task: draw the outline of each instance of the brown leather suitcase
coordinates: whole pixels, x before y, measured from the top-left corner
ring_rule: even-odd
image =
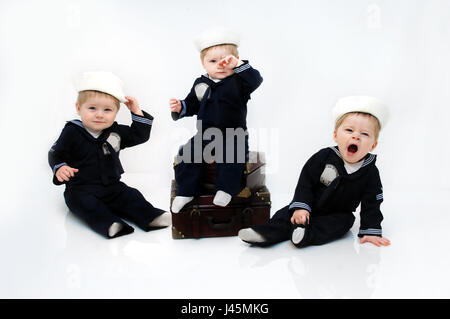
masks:
[[[256,190],[251,191],[248,187],[244,188],[241,193],[234,197],[226,207],[220,207],[213,204],[214,192],[196,197],[193,201],[189,203],[178,213],[172,213],[172,237],[175,239],[192,238],[213,237],[236,236],[240,229],[249,227],[253,225],[258,225],[266,223],[270,217],[270,191],[264,186]],[[173,179],[171,193],[171,203],[176,194],[176,183]]]

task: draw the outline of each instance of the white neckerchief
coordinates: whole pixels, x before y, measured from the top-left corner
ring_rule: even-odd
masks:
[[[98,138],[101,134],[103,130],[92,130],[88,128],[85,125],[84,127],[88,133],[89,132],[94,138]]]
[[[217,79],[213,78],[208,74],[206,74],[207,77],[216,83],[220,82],[221,80],[222,79]]]
[[[356,163],[348,163],[344,161],[344,166],[348,174],[351,174],[359,170],[362,166],[364,162],[364,159]]]

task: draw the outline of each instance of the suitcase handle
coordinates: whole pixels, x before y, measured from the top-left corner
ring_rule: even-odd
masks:
[[[225,223],[222,222],[220,223],[215,222],[214,217],[208,216],[206,218],[209,225],[212,229],[219,230],[225,230],[233,228],[236,220],[234,216],[230,218],[230,221]]]

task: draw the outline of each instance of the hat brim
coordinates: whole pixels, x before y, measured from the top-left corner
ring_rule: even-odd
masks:
[[[206,49],[217,45],[228,44],[239,46],[240,42],[240,36],[236,32],[229,30],[220,29],[218,30],[214,30],[208,31],[202,34],[196,38],[194,42],[196,47],[200,52]]]
[[[377,118],[380,124],[380,128],[384,128],[388,120],[389,115],[387,107],[382,101],[376,98],[368,96],[350,96],[339,99],[335,106],[333,110],[333,116],[336,123],[342,116],[348,113],[357,112],[367,113],[372,115]]]

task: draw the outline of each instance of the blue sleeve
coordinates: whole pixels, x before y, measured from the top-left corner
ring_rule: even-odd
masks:
[[[183,117],[189,116],[193,116],[197,114],[200,108],[200,102],[197,97],[195,90],[196,83],[197,85],[198,83],[198,78],[194,83],[193,88],[192,86],[191,90],[184,100],[181,100],[182,108],[180,112],[181,113],[173,112],[171,114],[173,120],[177,120]]]
[[[382,230],[381,223],[383,219],[383,216],[380,209],[380,206],[383,201],[383,190],[380,177],[379,172],[376,166],[374,166],[370,173],[369,179],[366,191],[364,192],[363,197],[361,201],[360,222],[360,229],[357,237],[362,237],[365,235],[382,236]]]
[[[313,204],[315,197],[313,189],[314,187],[320,180],[321,168],[323,165],[321,158],[323,154],[323,151],[319,151],[308,159],[306,163],[303,167],[296,187],[293,199],[289,206],[289,210],[292,212],[297,209],[305,209],[311,213]]]
[[[57,141],[53,144],[48,153],[48,162],[53,173],[53,184],[58,185],[64,184],[64,182],[59,182],[55,175],[56,171],[61,167],[68,164],[70,160],[70,153],[72,148],[73,142],[74,131],[73,127],[66,125],[63,129]]]
[[[263,79],[260,74],[258,70],[254,69],[246,59],[242,65],[238,67],[234,68],[234,72],[239,76],[242,81],[243,89],[245,94],[249,95],[259,87],[263,81]]]
[[[154,118],[148,112],[142,111],[144,115],[142,116],[132,113],[131,112],[132,122],[131,126],[119,125],[119,131],[121,139],[120,146],[121,149],[134,146],[145,142],[149,139],[152,126]]]

